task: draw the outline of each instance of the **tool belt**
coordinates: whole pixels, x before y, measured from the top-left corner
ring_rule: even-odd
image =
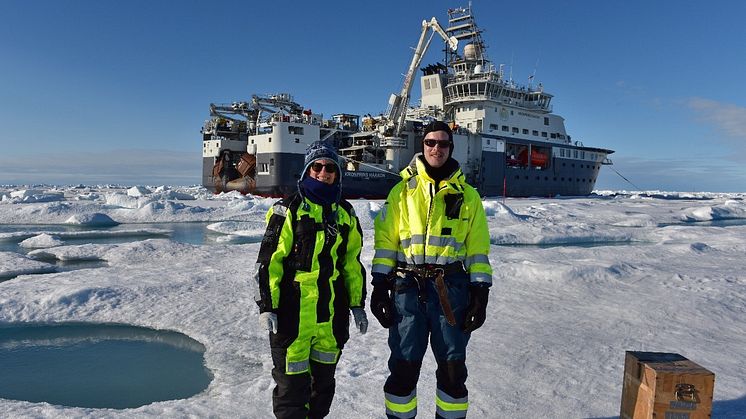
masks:
[[[425,301],[425,281],[430,280],[434,281],[441,307],[448,324],[452,326],[456,324],[455,317],[449,300],[448,299],[447,288],[445,284],[444,277],[446,275],[465,272],[464,266],[462,262],[456,262],[444,265],[435,265],[429,264],[421,265],[399,264],[395,271],[407,274],[411,274],[416,281],[419,293],[419,300]]]

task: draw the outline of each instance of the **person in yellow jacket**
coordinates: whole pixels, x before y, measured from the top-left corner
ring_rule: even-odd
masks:
[[[335,150],[319,140],[309,146],[296,193],[275,203],[267,213],[267,228],[258,254],[256,280],[258,284],[257,302],[260,310],[260,325],[268,329],[273,366],[272,375],[276,385],[273,391],[273,412],[277,418],[323,418],[328,414],[335,391],[335,369],[345,343],[349,337],[349,318],[351,310],[356,326],[362,335],[367,331],[368,323],[364,309],[366,295],[365,270],[360,261],[362,229],[351,205],[341,198],[341,170]]]
[[[425,128],[422,155],[415,158],[412,164],[401,172],[403,178],[390,192],[384,205],[375,220],[375,251],[372,270],[371,310],[382,326],[389,329],[389,345],[391,352],[388,363],[390,374],[384,386],[386,413],[388,418],[413,418],[417,411],[416,387],[429,339],[437,364],[436,418],[462,418],[466,416],[468,404],[466,357],[466,347],[471,333],[484,323],[492,272],[488,256],[490,243],[486,217],[478,192],[466,183],[457,161],[451,157],[454,145],[452,132],[446,123],[435,121]]]

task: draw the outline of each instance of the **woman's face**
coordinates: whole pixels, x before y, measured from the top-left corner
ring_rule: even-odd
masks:
[[[327,184],[333,184],[336,178],[337,174],[337,168],[336,164],[332,160],[326,159],[318,159],[313,162],[310,166],[308,171],[308,175],[313,178],[319,181],[323,182]]]

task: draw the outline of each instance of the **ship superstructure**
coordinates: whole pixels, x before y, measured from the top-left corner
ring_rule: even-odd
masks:
[[[387,111],[383,115],[361,117],[349,114],[334,115],[331,120],[304,110],[287,95],[253,97],[251,102],[241,102],[226,106],[211,105],[212,118],[203,129],[204,185],[217,191],[234,189],[263,195],[284,196],[295,190],[307,145],[316,140],[328,141],[337,147],[344,159],[342,176],[344,194],[348,197],[383,198],[399,179],[398,173],[422,150],[422,130],[425,125],[435,119],[447,121],[453,127],[455,144],[453,157],[458,160],[467,179],[484,196],[570,196],[591,194],[602,165],[611,163],[607,157],[613,150],[584,146],[566,133],[563,118],[552,112],[552,96],[530,77],[527,85],[520,85],[504,75],[504,65],[496,66],[489,60],[481,33],[470,7],[448,10],[448,26],[444,29],[435,18],[423,21],[419,40],[399,93],[391,95]],[[420,67],[423,56],[434,39],[443,41],[444,62]],[[422,96],[418,106],[409,106],[411,90],[418,67],[423,72],[420,81]],[[225,150],[231,151],[229,158],[225,158]]]
[[[206,121],[202,129],[203,139],[203,186],[218,192],[236,190],[241,192],[270,196],[286,196],[295,190],[307,146],[317,140],[328,141],[339,148],[341,139],[359,130],[359,115],[338,114],[327,120],[296,103],[290,94],[263,95],[253,95],[250,101],[235,102],[230,104],[210,105],[211,118]]]

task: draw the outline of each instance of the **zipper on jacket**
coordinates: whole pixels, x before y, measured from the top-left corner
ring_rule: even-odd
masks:
[[[428,181],[429,187],[429,191],[430,199],[428,211],[426,219],[425,230],[425,234],[423,246],[424,246],[423,251],[423,264],[426,259],[427,255],[426,248],[427,250],[427,245],[429,241],[429,230],[432,211],[434,200],[434,185]]]

